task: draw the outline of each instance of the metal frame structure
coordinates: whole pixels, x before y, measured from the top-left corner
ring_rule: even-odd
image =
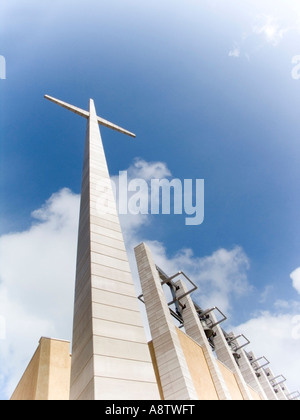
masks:
[[[255,360],[250,360],[253,358],[249,357],[249,359],[252,365],[256,363],[261,360],[265,360],[267,362],[262,365],[258,365],[258,367],[253,367],[253,368],[255,371],[256,372],[261,369],[269,365],[270,363],[270,361],[264,356],[261,357]]]
[[[169,288],[173,299],[168,304],[171,315],[176,319],[179,324],[179,328],[184,327],[184,322],[182,312],[185,308],[185,305],[181,303],[181,300],[198,289],[197,285],[182,271],[180,271],[169,277],[161,268],[156,265],[161,281],[161,286],[167,285]],[[215,350],[214,339],[216,335],[213,329],[218,325],[227,320],[227,317],[217,306],[204,310],[193,300],[192,300],[201,323],[203,327],[208,341],[213,350]],[[236,336],[229,334],[223,329],[221,329],[222,333],[223,333],[228,345],[231,349],[238,366],[239,364],[238,360],[241,356],[238,352],[240,351],[250,344],[250,340],[243,334]],[[246,351],[244,351],[257,377],[260,376],[259,370],[263,369],[271,363],[264,355],[254,360]],[[176,296],[176,292],[178,292],[179,288],[174,280],[179,276],[183,276],[187,280],[190,285],[190,287],[188,291],[179,296]],[[287,381],[283,375],[279,375],[274,378],[269,380],[270,384],[276,392],[276,387]],[[286,396],[288,400],[296,400],[300,398],[300,393],[296,391]],[[210,316],[213,311],[217,311],[220,316],[214,323]],[[238,345],[234,342],[241,338],[245,339],[245,343]],[[143,299],[143,293],[137,297],[141,302],[145,303]],[[283,378],[280,382],[272,383],[279,378]],[[170,307],[175,304],[175,311]],[[265,363],[261,364],[259,362],[265,359]]]
[[[298,391],[294,391],[296,392],[293,392],[287,395],[287,398],[290,400],[299,400],[300,398],[300,392]]]

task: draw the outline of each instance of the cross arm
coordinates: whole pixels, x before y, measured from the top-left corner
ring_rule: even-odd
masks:
[[[110,128],[114,130],[135,138],[136,136],[135,134],[120,127],[102,118],[97,116],[98,123],[103,126]]]
[[[52,97],[48,95],[45,95],[44,97],[49,100],[79,115],[85,118],[89,118],[89,112],[86,111],[80,108],[74,106],[62,101]]]
[[[84,110],[52,97],[48,95],[44,95],[45,98],[73,112],[78,115],[87,119],[90,117],[90,112]],[[136,136],[135,134],[102,118],[97,116],[97,123],[101,125],[110,128],[114,130],[135,138]]]

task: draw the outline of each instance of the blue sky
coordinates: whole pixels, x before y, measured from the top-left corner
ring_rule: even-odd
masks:
[[[275,372],[286,374],[292,391],[299,386],[299,355],[300,274],[296,270],[300,265],[299,183],[300,179],[300,80],[292,60],[300,54],[300,7],[298,1],[263,1],[209,0],[184,2],[177,0],[142,2],[136,0],[38,1],[11,0],[0,5],[0,54],[6,59],[6,80],[0,80],[0,236],[0,316],[6,326],[5,339],[0,340],[0,398],[7,398],[32,354],[41,335],[53,335],[70,340],[70,314],[62,309],[64,300],[57,297],[56,279],[67,278],[63,296],[69,296],[67,308],[71,308],[73,288],[73,260],[77,210],[80,190],[85,120],[45,100],[44,93],[86,109],[92,96],[99,115],[136,133],[137,139],[133,140],[105,128],[101,128],[110,174],[115,175],[127,169],[136,176],[157,177],[156,161],[163,165],[160,173],[177,179],[205,179],[205,221],[199,226],[184,226],[184,216],[165,215],[122,219],[129,252],[141,240],[148,241],[161,264],[170,270],[184,267],[199,283],[199,304],[223,304],[229,315],[229,327],[249,330],[254,347],[257,341],[273,364]],[[60,244],[67,262],[48,265],[47,260],[55,261],[56,242]],[[24,262],[24,254],[36,264],[36,270]],[[288,350],[291,360],[282,362],[281,357]],[[28,323],[18,326],[17,314]],[[64,326],[54,312],[66,317]],[[23,353],[16,349],[24,342]]]

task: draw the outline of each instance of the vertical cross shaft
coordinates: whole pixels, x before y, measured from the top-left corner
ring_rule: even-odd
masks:
[[[89,112],[50,97],[46,97],[54,102],[87,119],[87,125],[82,180],[77,257],[72,349],[71,390],[70,399],[96,400],[101,399],[105,400],[126,399],[130,400],[151,399],[158,399],[159,395],[153,368],[140,313],[118,216],[99,128],[100,124],[132,136],[133,134],[97,116],[93,100],[90,100]]]

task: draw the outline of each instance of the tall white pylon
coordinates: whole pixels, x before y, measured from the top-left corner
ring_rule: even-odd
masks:
[[[77,256],[72,351],[71,387],[70,399],[97,400],[127,400],[156,399],[160,398],[139,308],[120,225],[99,128],[99,124],[113,129],[133,137],[134,134],[97,116],[93,100],[91,98],[88,112],[46,95],[46,98],[87,119],[87,127],[83,168]]]

